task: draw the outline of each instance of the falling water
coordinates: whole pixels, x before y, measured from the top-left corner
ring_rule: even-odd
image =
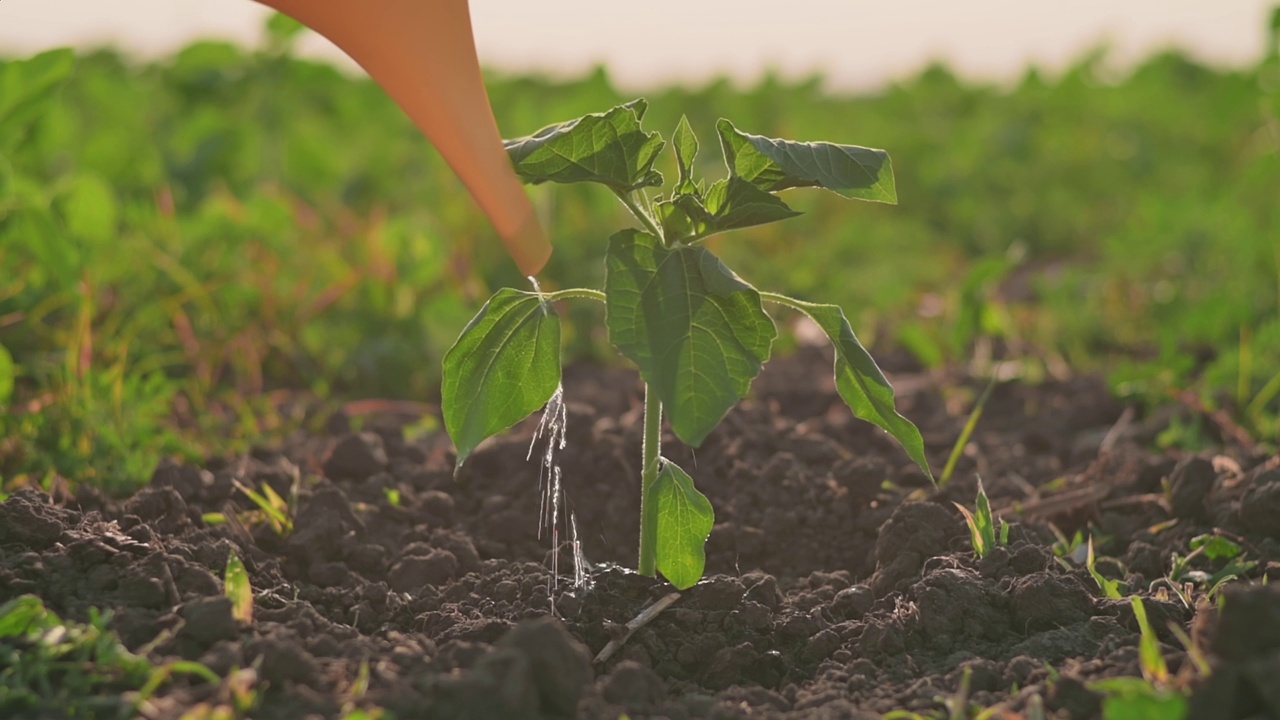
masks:
[[[563,386],[559,385],[547,403],[531,440],[526,458],[531,460],[539,441],[546,440],[542,454],[539,475],[540,500],[538,536],[541,540],[544,527],[550,536],[552,551],[552,573],[549,590],[553,591],[559,578],[559,556],[561,532],[561,507],[566,501],[557,454],[567,446],[567,413],[563,398]],[[590,583],[590,566],[583,553],[577,530],[576,517],[572,511],[567,511],[565,524],[568,531],[573,563],[573,581],[575,590],[587,590]],[[542,295],[536,279],[529,277],[537,294]],[[554,591],[551,595],[554,611]]]

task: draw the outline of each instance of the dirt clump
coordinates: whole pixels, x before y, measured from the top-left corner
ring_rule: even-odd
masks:
[[[440,433],[409,441],[393,421],[352,431],[349,423],[331,423],[334,435],[300,436],[286,446],[194,466],[164,463],[148,485],[129,498],[66,497],[19,489],[0,505],[0,603],[31,594],[68,619],[85,622],[93,608],[112,611],[111,627],[127,646],[160,664],[179,659],[198,661],[223,677],[252,668],[257,718],[338,717],[350,707],[381,707],[403,718],[756,718],[862,718],[897,710],[935,714],[966,685],[970,704],[1022,713],[1034,702],[1060,717],[1097,717],[1104,699],[1094,680],[1138,673],[1138,626],[1130,605],[1104,598],[1070,537],[1093,531],[1103,571],[1139,595],[1174,667],[1188,666],[1170,622],[1198,638],[1215,670],[1208,679],[1189,676],[1193,717],[1225,718],[1280,715],[1275,679],[1280,673],[1280,596],[1251,582],[1280,572],[1280,479],[1273,460],[1225,445],[1218,456],[1167,456],[1126,437],[1105,451],[1100,443],[1123,409],[1094,379],[998,386],[951,487],[938,493],[885,434],[851,416],[829,384],[830,357],[809,350],[769,365],[747,400],[696,451],[668,446],[716,508],[716,525],[707,548],[707,577],[628,639],[606,663],[591,660],[640,613],[672,589],[623,569],[635,560],[641,430],[639,386],[633,374],[578,365],[565,372],[569,441],[559,459],[592,585],[572,587],[572,555],[562,548],[561,577],[551,577],[549,539],[538,532],[541,497],[537,465],[526,461],[532,422],[479,449],[455,481],[451,445]],[[1194,537],[1216,533],[1237,543],[1249,560],[1216,619],[1157,588]],[[920,424],[933,465],[941,467],[962,425],[930,378],[899,376],[901,410]],[[978,559],[955,501],[972,508],[979,470],[995,508],[1013,527],[1008,540]],[[184,679],[163,685],[142,716],[176,717],[197,704],[226,702],[231,687]],[[253,621],[235,619],[222,580],[231,551],[244,560],[254,592]],[[242,490],[267,486],[293,501],[291,530],[274,527]],[[1222,566],[1198,556],[1189,568],[1207,576]]]

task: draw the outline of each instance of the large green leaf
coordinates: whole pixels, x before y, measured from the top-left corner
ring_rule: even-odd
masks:
[[[3,345],[0,345],[0,408],[4,408],[8,403],[14,389],[16,374],[16,368],[11,355]]]
[[[94,173],[84,173],[77,177],[60,203],[66,228],[74,238],[90,241],[95,244],[104,244],[117,237],[117,227],[120,213],[115,193],[109,184]]]
[[[896,411],[893,388],[857,337],[841,309],[834,305],[815,304],[789,299],[787,304],[804,312],[822,329],[834,345],[836,355],[834,372],[838,393],[857,417],[875,424],[889,433],[898,441],[910,457],[932,481],[933,476],[929,467],[921,434],[916,426]]]
[[[821,187],[851,198],[896,204],[896,191],[890,158],[884,150],[822,142],[799,142],[762,137],[738,131],[728,120],[721,119],[717,126],[730,174],[739,176],[761,189],[770,192],[802,187]]]
[[[662,467],[650,491],[648,502],[657,503],[657,525],[656,566],[665,578],[679,590],[685,590],[700,581],[705,569],[705,544],[714,526],[714,511],[708,499],[696,489],[691,477],[675,464],[663,458]]]
[[[56,622],[39,597],[32,595],[22,595],[0,605],[0,640],[24,636],[35,630],[41,630]]]
[[[539,295],[505,288],[496,292],[465,329],[444,358],[442,380],[442,409],[446,430],[457,448],[457,462],[460,466],[480,442],[512,426],[545,405],[561,382],[560,322],[554,311]]]
[[[528,137],[504,142],[520,180],[530,184],[590,182],[602,183],[620,192],[627,192],[644,187],[662,185],[663,178],[652,166],[665,143],[657,133],[645,133],[639,125],[647,107],[645,100],[637,100],[602,113],[587,115],[579,119],[547,127]]]
[[[54,100],[55,93],[65,80],[70,77],[75,63],[74,51],[68,49],[59,49],[38,54],[27,60],[0,62],[0,146],[21,136],[28,123],[39,118],[48,104]]]
[[[734,404],[744,397],[769,354],[776,330],[770,317],[762,310],[759,293],[735,275],[709,251],[701,247],[665,248],[657,238],[636,230],[624,230],[611,237],[606,259],[606,321],[611,341],[620,352],[637,364],[646,383],[659,394],[676,435],[689,444],[697,447]]]

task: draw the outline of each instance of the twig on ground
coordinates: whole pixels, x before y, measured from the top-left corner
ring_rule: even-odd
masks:
[[[626,632],[622,635],[609,641],[606,645],[594,659],[595,664],[604,663],[618,651],[637,630],[652,620],[682,596],[679,592],[672,592],[653,603],[625,625]]]
[[[1114,425],[1108,431],[1102,440],[1099,449],[1099,454],[1103,454],[1111,452],[1115,445],[1127,430],[1134,420],[1135,414],[1135,407],[1129,404],[1124,410]]]

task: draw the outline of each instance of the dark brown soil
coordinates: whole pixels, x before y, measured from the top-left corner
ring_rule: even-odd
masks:
[[[591,660],[637,614],[673,589],[621,569],[635,563],[638,520],[640,389],[633,373],[578,367],[567,370],[568,444],[559,461],[584,552],[594,567],[590,591],[572,589],[567,550],[553,591],[547,535],[539,539],[539,467],[526,460],[532,421],[480,450],[455,482],[451,446],[441,433],[407,443],[399,426],[386,418],[357,434],[339,417],[328,436],[300,436],[283,448],[196,466],[166,466],[133,498],[112,502],[85,491],[70,499],[21,490],[0,507],[0,602],[32,593],[65,617],[85,621],[91,608],[111,609],[122,640],[155,660],[198,659],[223,677],[236,668],[255,668],[260,702],[252,718],[339,717],[365,661],[370,685],[356,706],[385,708],[400,718],[862,718],[897,710],[937,713],[969,674],[969,703],[1016,713],[1042,704],[1048,717],[1099,717],[1103,699],[1086,684],[1113,675],[1139,676],[1138,627],[1128,601],[1107,600],[1082,565],[1054,557],[1051,524],[1067,536],[1093,527],[1104,573],[1123,578],[1143,599],[1173,673],[1191,685],[1193,718],[1280,718],[1280,460],[1225,444],[1217,455],[1192,457],[1149,450],[1162,418],[1128,415],[1096,379],[998,386],[951,487],[937,493],[886,435],[851,417],[832,390],[828,357],[807,350],[772,364],[755,384],[755,399],[738,407],[695,453],[668,442],[667,455],[687,469],[716,508],[717,523],[708,546],[707,578],[637,632],[603,665]],[[1241,544],[1258,563],[1218,609],[1189,607],[1162,583],[1175,553],[1186,555],[1190,538],[1215,530]],[[959,433],[976,384],[903,373],[896,374],[902,412],[919,423],[938,469]],[[270,485],[286,497],[297,479],[300,490],[293,533],[282,538],[267,524],[206,526],[203,514],[255,507],[232,484]],[[953,500],[972,507],[979,472],[995,507],[1013,524],[1009,545],[978,561]],[[231,548],[246,559],[255,593],[255,621],[244,629],[233,620],[221,579]],[[227,688],[178,679],[145,708],[145,717],[178,717],[196,703],[225,701]],[[1200,679],[1170,624],[1186,630],[1214,665],[1211,679]],[[59,717],[56,706],[33,716]]]

